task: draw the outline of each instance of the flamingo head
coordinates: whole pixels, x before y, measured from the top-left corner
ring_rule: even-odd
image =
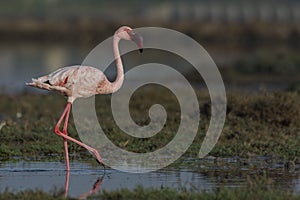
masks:
[[[142,53],[143,51],[143,38],[131,28],[127,26],[123,26],[117,30],[115,34],[116,35],[121,39],[127,40],[131,40],[131,41],[135,42],[138,47],[140,52]]]

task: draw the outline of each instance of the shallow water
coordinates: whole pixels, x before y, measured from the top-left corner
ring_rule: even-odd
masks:
[[[96,182],[102,178],[102,182],[99,191],[104,190],[108,191],[123,188],[127,188],[132,189],[140,185],[147,188],[150,187],[156,188],[165,187],[177,188],[186,187],[196,187],[201,189],[210,190],[213,188],[212,184],[207,181],[205,177],[200,174],[191,172],[186,170],[177,171],[167,170],[163,170],[156,172],[141,174],[134,174],[126,173],[110,169],[103,170],[102,168],[92,167],[88,164],[80,162],[75,162],[71,163],[71,170],[69,180],[68,196],[77,197],[91,190]],[[11,191],[15,192],[28,189],[36,189],[38,188],[44,191],[49,192],[59,189],[65,189],[66,173],[64,164],[59,162],[18,162],[16,163],[5,163],[1,164],[0,173],[0,183],[2,190],[8,189]]]
[[[22,161],[13,163],[9,162],[0,163],[0,177],[1,193],[6,189],[15,192],[30,189],[40,189],[46,192],[56,191],[60,190],[67,191],[68,195],[72,197],[78,197],[92,193],[99,192],[103,190],[108,191],[123,188],[133,189],[137,186],[142,186],[146,188],[159,188],[166,187],[178,189],[185,188],[197,191],[210,191],[219,187],[238,187],[246,185],[246,176],[255,174],[262,169],[257,168],[251,170],[247,167],[233,168],[227,164],[222,166],[218,165],[214,165],[208,166],[210,161],[205,160],[205,164],[198,163],[191,171],[191,168],[181,168],[177,170],[165,169],[154,172],[141,174],[131,174],[109,169],[104,170],[100,167],[92,166],[88,163],[82,162],[72,162],[68,185],[66,186],[66,179],[68,175],[65,169],[64,163],[58,162],[28,162]],[[282,189],[286,189],[291,190],[296,193],[300,193],[300,177],[297,171],[290,172],[283,170],[281,163],[270,167],[267,171],[267,176],[273,180],[273,184]],[[231,160],[226,162],[230,164]]]

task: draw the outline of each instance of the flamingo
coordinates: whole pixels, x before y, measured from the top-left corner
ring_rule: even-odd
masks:
[[[130,40],[136,43],[141,53],[143,50],[143,38],[131,28],[127,26],[121,26],[115,33],[113,39],[113,51],[116,62],[117,74],[115,81],[110,82],[102,71],[90,66],[82,66],[80,65],[63,67],[47,75],[35,79],[33,78],[31,83],[26,83],[26,85],[35,87],[46,90],[59,92],[61,94],[67,97],[67,104],[62,114],[55,127],[54,131],[56,134],[64,139],[64,145],[66,165],[66,171],[70,170],[67,140],[75,143],[85,148],[94,155],[98,163],[104,165],[101,156],[97,150],[69,136],[68,137],[67,129],[70,111],[73,102],[78,98],[84,98],[99,94],[108,94],[116,92],[121,87],[124,80],[124,71],[119,51],[119,44],[120,40]],[[61,124],[64,119],[64,123],[62,131],[60,129]]]

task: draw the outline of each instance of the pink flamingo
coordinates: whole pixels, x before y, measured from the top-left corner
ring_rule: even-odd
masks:
[[[64,111],[55,127],[55,133],[64,138],[64,145],[67,171],[70,171],[67,140],[71,141],[85,148],[93,154],[98,162],[104,166],[101,158],[97,150],[69,136],[68,137],[67,129],[70,111],[72,103],[74,102],[76,98],[89,97],[96,94],[108,94],[113,93],[121,87],[124,79],[124,71],[118,45],[121,39],[127,40],[131,40],[136,43],[141,53],[142,52],[143,44],[142,37],[137,34],[134,30],[127,26],[121,26],[115,33],[113,39],[113,48],[117,69],[117,76],[115,81],[111,82],[107,79],[103,72],[95,68],[88,66],[70,66],[61,68],[49,74],[36,79],[32,79],[32,83],[25,83],[27,85],[47,90],[57,91],[63,95],[67,96],[67,104]],[[63,119],[65,119],[63,129],[61,132],[60,128]]]

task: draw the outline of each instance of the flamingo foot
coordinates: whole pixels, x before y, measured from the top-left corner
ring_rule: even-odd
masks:
[[[97,159],[94,159],[100,164],[100,166],[101,164],[105,171],[106,168],[103,162],[101,162]]]
[[[96,160],[99,164],[103,166],[105,170],[105,166],[100,155],[99,155],[98,151],[94,149],[93,152],[96,158]]]

